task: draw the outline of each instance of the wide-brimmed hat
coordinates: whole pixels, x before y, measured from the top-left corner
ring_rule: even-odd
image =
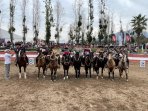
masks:
[[[5,52],[10,52],[10,49],[6,49]]]
[[[79,55],[79,52],[77,50],[76,55]]]
[[[20,42],[16,42],[15,45],[21,46],[21,43]]]
[[[97,53],[96,51],[95,55],[99,55],[98,51]]]

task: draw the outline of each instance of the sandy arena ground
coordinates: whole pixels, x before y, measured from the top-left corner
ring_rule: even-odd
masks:
[[[148,111],[148,68],[139,68],[139,64],[130,64],[129,78],[129,82],[125,82],[125,76],[123,79],[119,79],[119,75],[116,70],[115,75],[116,76],[115,81],[112,81],[107,78],[107,72],[104,73],[105,78],[103,79],[99,78],[97,81],[94,73],[93,78],[89,79],[85,79],[84,73],[84,69],[82,68],[81,78],[77,80],[74,77],[74,72],[72,66],[70,69],[70,79],[65,81],[61,78],[63,78],[63,73],[62,66],[58,73],[58,77],[56,82],[51,82],[49,74],[44,80],[41,76],[37,81],[37,68],[33,65],[28,66],[27,73],[27,80],[21,79],[20,81],[18,78],[18,68],[12,64],[11,67],[11,79],[8,81],[4,80],[4,67],[3,62],[0,62],[0,111]],[[48,69],[48,75],[50,72]]]

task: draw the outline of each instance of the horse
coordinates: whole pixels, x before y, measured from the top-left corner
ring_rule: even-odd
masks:
[[[109,77],[110,79],[110,75],[112,72],[112,80],[114,80],[114,74],[115,66],[115,62],[113,58],[111,53],[108,54],[107,66]]]
[[[64,79],[63,77],[64,81],[67,77],[68,80],[68,74],[69,68],[71,64],[71,59],[69,54],[64,54],[62,58],[62,63],[64,71]]]
[[[18,55],[17,62],[19,69],[19,78],[20,80],[22,75],[21,74],[22,71],[21,70],[22,66],[24,69],[24,76],[25,80],[27,77],[26,73],[26,69],[28,64],[28,58],[25,52],[24,52],[20,50]]]
[[[38,60],[36,64],[37,64],[38,70],[38,75],[37,79],[39,79],[40,71],[42,67],[43,73],[43,78],[45,78],[45,74],[46,66],[46,60],[45,55],[41,54],[38,58]]]
[[[118,66],[120,78],[121,78],[123,74],[123,70],[125,72],[126,76],[126,81],[128,81],[128,70],[127,72],[129,65],[128,67],[129,63],[128,65],[128,59],[126,55],[127,54],[123,54],[119,62],[119,65]]]
[[[113,60],[114,58],[116,68],[118,68],[118,66],[120,59],[120,55],[121,54],[118,53],[114,54]]]
[[[59,67],[59,66],[58,62],[59,58],[57,58],[55,53],[53,52],[49,57],[49,61],[50,61],[48,66],[46,67],[50,69],[51,73],[51,80],[54,81],[55,81],[57,76],[56,77],[57,70]]]
[[[80,78],[80,74],[81,62],[81,57],[80,59],[79,54],[75,54],[75,55],[72,59],[72,63],[74,67],[75,71],[75,77],[76,79]]]
[[[92,64],[91,63],[91,59],[89,55],[86,55],[84,59],[84,64],[86,77],[87,78],[88,72],[89,70],[90,79],[91,77],[91,70]]]
[[[97,75],[97,78],[98,80],[99,70],[101,67],[101,77],[103,80],[103,71],[107,62],[107,58],[104,57],[103,52],[99,52],[101,53],[97,54],[97,56],[93,58],[93,68]]]

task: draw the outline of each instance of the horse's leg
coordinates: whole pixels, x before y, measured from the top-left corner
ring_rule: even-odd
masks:
[[[19,79],[21,79],[21,66],[19,66]]]
[[[65,79],[66,73],[65,75],[66,71],[64,68],[64,78],[63,78],[65,81],[66,77]]]
[[[80,69],[76,70],[78,71],[78,78],[80,78]]]
[[[38,75],[37,79],[39,79],[40,71],[40,67],[38,67]]]
[[[85,68],[86,77],[87,79],[88,69],[88,68]]]
[[[97,75],[96,79],[98,79],[99,75],[99,70],[98,69],[94,69]]]
[[[127,69],[125,69],[126,77],[126,81],[128,81],[128,74]]]
[[[103,72],[104,68],[102,66],[101,71],[101,76],[102,80],[104,77],[103,76]]]
[[[121,78],[123,78],[123,69],[119,70],[121,71]]]
[[[51,79],[53,82],[53,69],[51,69]]]
[[[75,76],[76,80],[78,76],[78,72],[76,67],[75,69]]]
[[[109,78],[110,80],[110,69],[108,72]]]
[[[54,72],[52,68],[51,75],[51,80],[54,81]]]
[[[68,80],[68,75],[69,69],[67,69],[67,77],[66,77]]]
[[[112,72],[112,77],[113,75],[112,80],[114,80],[114,69]]]
[[[56,81],[56,75],[57,69],[55,69],[54,72],[54,81]]]
[[[45,80],[45,75],[46,67],[42,67],[43,73],[43,77]]]
[[[90,79],[91,77],[91,68],[89,68],[89,69]]]
[[[26,72],[26,66],[24,66],[24,79],[27,79]]]
[[[119,69],[119,74],[121,79],[122,74],[121,69]]]

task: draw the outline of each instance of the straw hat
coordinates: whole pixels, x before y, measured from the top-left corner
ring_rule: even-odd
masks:
[[[6,49],[5,52],[10,52],[10,49]]]

